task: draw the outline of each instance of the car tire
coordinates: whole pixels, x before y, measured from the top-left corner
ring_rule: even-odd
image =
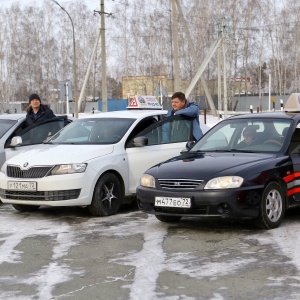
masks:
[[[99,179],[95,187],[92,202],[88,207],[89,210],[92,215],[101,217],[103,216],[107,216],[115,214],[119,211],[122,201],[122,196],[121,185],[119,180],[114,174],[110,173],[106,173]]]
[[[278,227],[281,223],[285,213],[285,198],[282,189],[278,183],[272,182],[267,185],[263,192],[262,198],[261,200],[260,215],[256,221],[257,226],[263,229],[273,229]]]
[[[182,217],[180,216],[173,216],[159,215],[155,215],[155,216],[159,221],[167,223],[175,223],[179,222]]]
[[[30,212],[38,210],[40,206],[36,205],[28,205],[16,204],[12,204],[12,205],[17,211],[22,212]]]

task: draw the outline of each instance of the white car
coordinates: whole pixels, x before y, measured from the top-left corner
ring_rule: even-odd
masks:
[[[61,115],[54,118],[37,123],[27,127],[25,122],[26,118],[26,114],[4,114],[0,116],[0,165],[1,167],[6,160],[35,145],[43,142],[49,135],[53,135],[62,128],[70,123],[72,120],[66,116]],[[11,145],[12,138],[16,136],[21,136],[23,142],[17,148]]]
[[[177,116],[165,118],[167,111],[159,110],[129,110],[103,113],[84,117],[73,122],[55,135],[45,144],[41,144],[10,159],[2,166],[0,176],[0,197],[3,203],[11,203],[18,211],[33,211],[42,205],[51,206],[87,206],[92,214],[96,216],[105,216],[117,213],[126,196],[134,195],[141,176],[147,169],[156,164],[177,155],[185,148],[186,142],[192,139],[192,119]],[[210,128],[201,123],[201,131],[205,132]],[[163,137],[167,130],[167,139]]]

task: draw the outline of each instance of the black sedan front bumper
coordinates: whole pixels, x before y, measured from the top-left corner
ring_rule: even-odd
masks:
[[[240,189],[212,190],[187,190],[175,191],[149,188],[141,186],[137,187],[137,201],[140,210],[147,213],[161,215],[184,216],[218,217],[224,217],[250,219],[255,218],[259,216],[260,206],[263,187],[252,187]],[[172,197],[174,198],[183,197],[191,199],[191,208],[180,208],[155,206],[155,197]]]

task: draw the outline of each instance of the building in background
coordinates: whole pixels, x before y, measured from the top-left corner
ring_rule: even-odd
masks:
[[[158,85],[161,83],[165,90],[166,90],[169,97],[174,93],[174,80],[166,78],[166,76],[122,76],[122,98],[125,99],[131,98],[138,94],[147,95],[155,95],[157,91]],[[227,83],[228,91],[230,96],[245,95],[251,95],[251,86],[252,82],[250,77],[244,78],[237,77],[239,78],[234,78],[228,79]],[[218,95],[218,83],[217,79],[207,80],[207,85],[209,89],[212,96]],[[199,81],[192,93],[194,97],[201,96],[205,96],[204,89]],[[180,90],[185,91],[189,87],[191,80],[181,80],[181,86]]]

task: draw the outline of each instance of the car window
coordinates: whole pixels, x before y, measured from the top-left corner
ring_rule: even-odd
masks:
[[[18,121],[14,120],[0,120],[0,138],[7,132],[9,128],[10,128]]]
[[[148,140],[148,146],[162,144],[182,142],[186,142],[192,139],[192,118],[186,118],[182,116],[175,116],[173,117],[167,118],[162,121],[158,122],[136,135],[137,136],[145,136]],[[131,147],[132,143],[127,146]]]
[[[128,137],[127,140],[126,144],[129,142],[141,132],[142,132],[146,129],[150,127],[150,126],[158,121],[157,118],[157,116],[150,116],[152,117],[147,117],[139,122],[132,131]]]
[[[234,151],[269,152],[278,152],[285,144],[287,135],[286,133],[289,129],[291,125],[291,121],[267,119],[257,121],[253,120],[227,120],[218,124],[207,133],[190,151],[214,151],[218,150],[223,151]],[[249,135],[251,135],[251,139],[249,139]]]
[[[112,144],[116,143],[121,140],[121,139],[135,120],[136,119],[124,118],[96,118],[94,119],[80,119],[75,121],[51,138],[49,142],[56,144],[62,143],[66,144],[70,143],[75,144]]]
[[[300,123],[298,123],[293,133],[290,144],[289,148],[289,152],[292,154],[296,154],[299,155],[300,151]]]
[[[43,141],[57,132],[65,126],[65,121],[64,119],[60,119],[55,121],[44,123],[38,124],[34,127],[29,129],[30,130],[24,130],[17,134],[22,137],[22,145],[26,145],[37,144],[44,142]]]
[[[6,140],[4,148],[9,148],[11,143],[12,138],[15,136],[22,136],[22,145],[28,145],[41,143],[48,137],[54,134],[72,121],[65,116],[59,116],[54,118],[43,121],[44,122],[35,123],[27,127],[25,121],[20,124],[10,135],[8,139]]]

